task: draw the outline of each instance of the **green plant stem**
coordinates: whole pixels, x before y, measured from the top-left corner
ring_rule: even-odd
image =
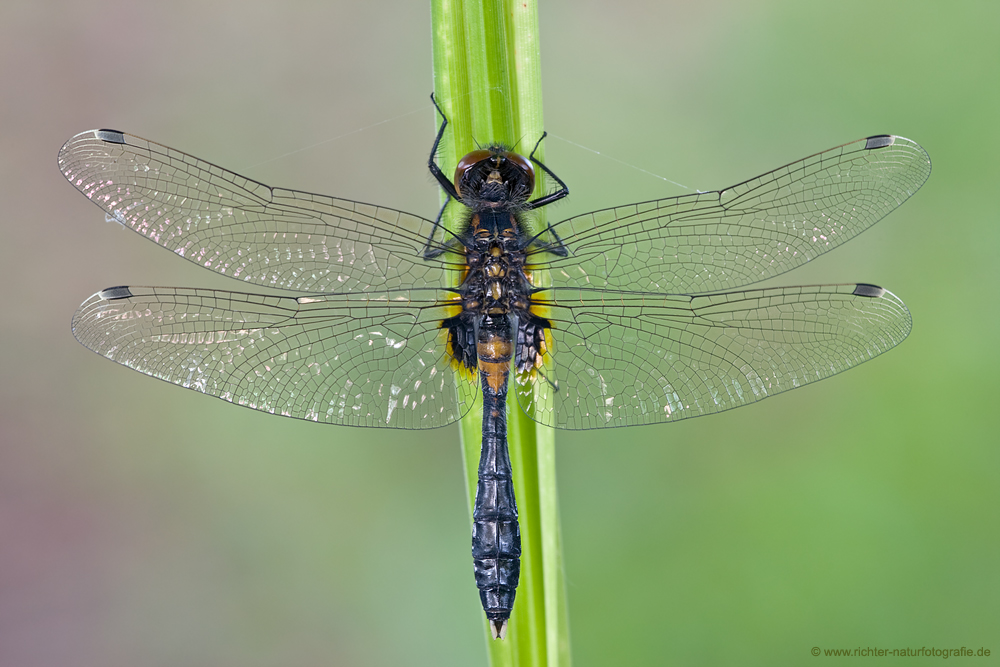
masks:
[[[537,0],[432,0],[432,17],[435,93],[450,122],[437,158],[446,175],[460,157],[482,145],[499,141],[528,154],[543,132],[537,9]],[[484,615],[483,625],[492,665],[547,666],[569,666],[568,620],[560,541],[555,472],[554,432],[533,422],[515,405],[508,405],[508,433],[522,541],[521,577],[507,637],[503,642],[492,640]],[[460,425],[471,512],[477,487],[477,471],[481,442],[481,398]],[[443,220],[449,229],[457,229],[463,207],[451,204]],[[537,170],[536,196],[545,189],[544,174]],[[533,223],[539,227],[545,224],[543,211],[538,211]],[[535,271],[537,285],[548,278],[541,272]],[[541,145],[534,156],[544,162],[544,151]],[[516,403],[516,393],[512,385],[508,401]]]

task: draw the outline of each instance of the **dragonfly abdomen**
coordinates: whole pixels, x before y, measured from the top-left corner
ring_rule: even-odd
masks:
[[[509,317],[505,315],[484,317],[480,326],[477,344],[478,361],[483,397],[482,448],[478,473],[479,477],[473,515],[472,553],[476,580],[483,606],[490,623],[494,638],[503,638],[513,605],[520,569],[520,537],[507,441],[506,396],[512,349]]]

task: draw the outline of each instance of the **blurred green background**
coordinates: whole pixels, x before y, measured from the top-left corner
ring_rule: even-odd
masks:
[[[112,284],[235,287],[109,222],[57,173],[56,152],[65,139],[84,129],[109,126],[166,143],[265,182],[374,202],[431,217],[439,199],[424,164],[433,136],[429,7],[420,2],[5,2],[0,8],[2,307],[0,314],[0,665],[474,665],[486,663],[479,605],[471,573],[468,514],[456,430],[396,432],[318,426],[257,413],[147,378],[86,351],[69,334],[70,316],[85,297]],[[548,162],[574,193],[549,218],[686,192],[610,159],[615,158],[695,188],[719,188],[817,151],[867,135],[894,132],[921,142],[934,160],[933,176],[915,198],[860,238],[774,283],[866,282],[883,285],[903,298],[913,313],[914,331],[899,348],[848,373],[747,408],[668,426],[558,434],[559,481],[575,664],[801,664],[812,647],[985,647],[1000,656],[1000,420],[997,185],[1000,180],[1000,6],[995,2],[601,2],[543,1],[541,20]]]

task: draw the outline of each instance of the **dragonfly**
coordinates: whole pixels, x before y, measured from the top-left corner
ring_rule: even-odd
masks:
[[[835,375],[899,345],[911,329],[911,316],[900,298],[879,286],[863,283],[748,288],[801,265],[857,236],[911,197],[930,176],[930,157],[917,143],[896,135],[875,135],[826,150],[723,189],[615,206],[539,226],[535,211],[569,195],[568,186],[534,155],[545,134],[527,157],[497,142],[463,156],[450,180],[435,158],[449,120],[434,100],[441,121],[427,165],[448,197],[436,219],[346,199],[265,185],[180,151],[116,130],[99,129],[74,135],[58,152],[59,169],[69,182],[115,221],[189,261],[253,287],[248,291],[116,285],[87,298],[72,318],[73,335],[88,349],[145,374],[249,408],[320,423],[374,428],[429,429],[459,421],[482,398],[482,447],[473,520],[472,553],[477,588],[494,639],[505,637],[519,578],[521,548],[506,430],[509,391],[528,418],[561,429],[594,429],[665,423],[728,410]],[[462,206],[462,224],[452,231],[440,222],[447,205]],[[532,197],[545,176],[559,189]]]

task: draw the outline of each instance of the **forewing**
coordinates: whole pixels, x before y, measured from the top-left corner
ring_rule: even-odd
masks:
[[[927,153],[915,142],[898,136],[874,136],[819,153],[724,190],[676,197],[608,209],[565,220],[551,227],[569,250],[569,257],[557,257],[543,249],[556,238],[550,233],[544,234],[530,260],[538,266],[551,269],[554,285],[686,294],[731,290],[769,278],[794,268],[845,242],[874,224],[910,197],[929,177],[931,166]]]
[[[349,294],[294,298],[202,289],[139,287],[115,287],[96,294],[81,305],[73,319],[73,333],[82,344],[107,358],[154,377],[268,413],[333,424],[414,429],[439,427],[457,420],[469,409],[476,393],[475,374],[453,372],[440,323],[445,311],[431,290],[414,290],[365,295]]]
[[[694,296],[618,293],[594,290],[557,290],[548,305],[552,320],[550,360],[541,370],[517,375],[517,399],[525,413],[545,425],[571,429],[587,429],[667,422],[732,409],[833,375],[877,356],[901,342],[911,330],[910,314],[900,299],[879,287],[861,284],[775,288]]]
[[[181,256],[206,268],[253,284],[309,292],[344,292],[415,287],[435,287],[445,284],[443,263],[423,260],[420,253],[434,225],[430,220],[399,211],[327,196],[270,187],[184,153],[135,136],[111,130],[91,130],[73,137],[60,150],[58,160],[61,173],[80,191],[106,212],[107,218],[128,227]]]

